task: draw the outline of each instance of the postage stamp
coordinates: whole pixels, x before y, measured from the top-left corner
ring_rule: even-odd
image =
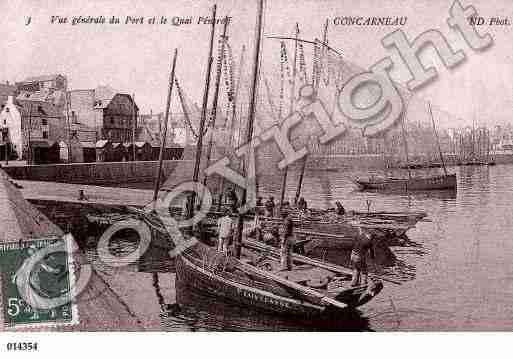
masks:
[[[4,324],[5,328],[34,327],[79,324],[78,309],[73,300],[73,295],[75,279],[70,239],[54,237],[0,244],[0,268],[2,280],[2,296]]]

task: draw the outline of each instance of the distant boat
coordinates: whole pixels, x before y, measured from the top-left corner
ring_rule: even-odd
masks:
[[[470,161],[464,162],[460,165],[467,166],[494,166],[496,163],[493,161],[485,161],[474,160]]]
[[[403,169],[414,169],[433,168],[440,168],[444,166],[440,163],[412,163],[410,164],[403,164],[398,166],[398,168]]]
[[[414,191],[437,190],[455,190],[457,187],[456,174],[445,175],[426,177],[398,178],[387,178],[363,180],[359,179],[355,179],[354,181],[358,186],[360,190],[392,191],[390,192],[399,191]]]
[[[405,111],[403,112],[401,121],[404,147],[405,151],[408,174],[408,178],[393,178],[389,177],[376,179],[372,177],[367,180],[357,179],[353,180],[361,191],[368,190],[391,192],[423,191],[434,190],[457,190],[457,184],[456,175],[448,173],[446,168],[437,133],[433,117],[430,102],[429,105],[429,110],[433,126],[434,133],[437,140],[438,148],[442,167],[444,171],[444,175],[428,176],[423,177],[417,176],[412,176],[410,164],[408,157],[408,149],[405,131],[404,127]]]

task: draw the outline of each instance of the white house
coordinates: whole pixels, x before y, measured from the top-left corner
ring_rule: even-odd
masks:
[[[1,143],[4,144],[8,142],[11,144],[11,151],[16,152],[19,159],[23,158],[22,157],[23,144],[21,127],[22,119],[20,111],[18,107],[14,103],[13,96],[8,96],[7,102],[4,107],[0,113],[0,127],[2,134]]]

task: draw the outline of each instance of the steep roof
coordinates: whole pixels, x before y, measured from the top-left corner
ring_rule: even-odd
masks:
[[[118,91],[107,85],[103,86],[98,86],[98,87],[94,89],[95,102],[94,107],[97,108],[106,108],[112,99],[118,92]]]
[[[135,103],[131,95],[127,94],[120,93],[116,93],[111,97],[112,98],[95,100],[95,103],[94,108],[97,109],[103,109],[107,108],[113,99],[117,96],[125,96],[129,98],[131,102],[135,105],[136,111],[139,111],[138,107]]]

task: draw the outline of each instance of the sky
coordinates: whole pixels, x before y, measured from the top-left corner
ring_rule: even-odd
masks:
[[[191,101],[201,103],[208,49],[210,25],[196,23],[200,16],[209,17],[214,1],[152,0],[143,1],[121,0],[46,0],[44,7],[39,0],[0,0],[1,55],[0,81],[19,81],[29,76],[58,73],[67,75],[70,89],[94,88],[99,85],[108,85],[124,93],[135,94],[136,101],[143,113],[164,111],[172,52],[178,47],[177,76]],[[407,25],[401,27],[410,40],[428,29],[436,29],[442,32],[455,50],[462,49],[468,59],[455,69],[447,71],[431,49],[422,52],[421,58],[425,65],[434,64],[439,72],[438,79],[414,94],[432,103],[440,125],[446,127],[471,125],[473,120],[482,125],[504,124],[511,122],[513,105],[512,26],[479,26],[479,33],[490,33],[495,43],[485,52],[475,53],[466,45],[461,36],[449,27],[446,22],[452,1],[440,0],[316,0],[267,0],[265,5],[264,35],[294,36],[295,23],[299,23],[301,39],[321,38],[324,24],[328,18],[328,43],[343,54],[344,58],[366,68],[388,55],[394,62],[392,77],[402,83],[409,79],[408,73],[396,54],[381,45],[381,39],[397,28],[392,26],[335,26],[332,20],[338,16],[352,16],[407,17]],[[257,0],[218,0],[218,17],[232,16],[228,30],[229,41],[237,64],[243,44],[247,47],[245,72],[249,73],[255,32]],[[485,19],[495,16],[507,17],[513,25],[513,5],[510,0],[475,0],[462,2],[462,6],[473,5]],[[276,72],[279,65],[279,42],[266,38],[263,47],[263,71],[268,73],[272,84],[276,88]],[[174,26],[170,24],[123,24],[127,16],[134,18],[143,16],[145,22],[152,17],[171,17],[193,18],[193,24]],[[71,25],[72,18],[78,16],[104,16],[107,22],[111,16],[118,16],[122,24],[87,24]],[[51,16],[68,17],[68,24],[51,24]],[[172,111],[181,111],[175,95],[172,102]],[[221,34],[222,24],[216,27],[216,37]],[[24,25],[30,15],[30,25]]]

